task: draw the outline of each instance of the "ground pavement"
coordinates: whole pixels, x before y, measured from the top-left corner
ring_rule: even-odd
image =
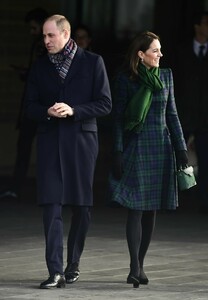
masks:
[[[181,208],[173,213],[160,212],[157,216],[156,229],[145,262],[145,269],[150,281],[147,286],[141,286],[137,289],[126,283],[126,278],[129,271],[129,260],[127,246],[125,238],[125,225],[126,211],[122,209],[108,208],[103,204],[95,205],[91,225],[80,265],[81,273],[79,281],[71,285],[67,285],[65,289],[43,290],[38,289],[39,284],[48,277],[44,257],[44,239],[41,218],[41,210],[35,203],[35,192],[30,190],[23,201],[1,200],[0,215],[0,300],[22,300],[26,299],[35,300],[69,299],[80,300],[106,300],[110,299],[128,300],[132,299],[151,300],[202,300],[208,299],[208,220],[207,215],[199,214],[196,208],[196,201],[189,192],[181,200]],[[70,217],[70,211],[65,209],[63,215],[65,222],[65,246]]]

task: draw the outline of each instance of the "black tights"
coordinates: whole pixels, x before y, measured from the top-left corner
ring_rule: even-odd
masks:
[[[130,257],[130,273],[136,275],[134,276],[139,276],[140,268],[143,268],[144,259],[149,246],[154,228],[155,223],[156,211],[147,211],[129,210],[127,219],[126,228],[126,234],[129,251]]]

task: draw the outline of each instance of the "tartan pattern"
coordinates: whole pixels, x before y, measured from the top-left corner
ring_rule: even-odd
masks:
[[[181,127],[178,117],[174,98],[172,73],[170,69],[161,69],[160,74],[160,78],[164,85],[164,90],[153,93],[152,103],[143,128],[141,132],[137,133],[133,133],[128,136],[123,134],[123,118],[126,105],[138,88],[139,82],[130,82],[126,76],[121,74],[117,78],[113,110],[114,122],[114,151],[123,151],[123,160],[124,172],[121,180],[116,180],[110,173],[109,182],[109,195],[111,201],[115,201],[124,206],[131,209],[146,210],[173,209],[177,208],[178,202],[176,176],[175,155],[173,150],[186,150],[186,146]]]

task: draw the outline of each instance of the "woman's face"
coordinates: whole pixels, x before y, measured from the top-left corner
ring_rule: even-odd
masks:
[[[153,67],[159,67],[159,62],[161,57],[163,56],[161,52],[161,48],[160,41],[157,39],[155,39],[150,45],[149,50],[148,48],[145,52],[141,51],[138,51],[138,55],[140,58],[143,64],[149,69]]]

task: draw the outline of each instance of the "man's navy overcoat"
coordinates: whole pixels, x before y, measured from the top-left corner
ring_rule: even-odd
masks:
[[[37,172],[38,194],[38,202],[40,205],[50,203],[58,203],[74,205],[84,205],[91,206],[93,203],[92,190],[94,171],[98,150],[97,127],[96,118],[109,114],[112,106],[109,84],[106,71],[102,57],[93,53],[88,52],[78,47],[78,49],[74,57],[66,78],[62,80],[57,71],[54,65],[49,59],[47,55],[39,59],[32,67],[28,80],[25,100],[27,113],[29,117],[38,121],[37,152]],[[54,102],[64,102],[74,108],[74,116],[65,118],[49,118],[47,114],[48,108],[56,103]]]

